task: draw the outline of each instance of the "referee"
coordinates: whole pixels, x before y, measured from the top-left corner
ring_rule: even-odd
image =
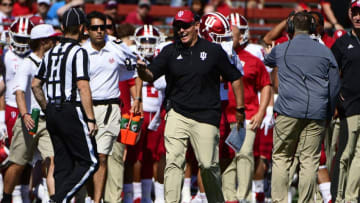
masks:
[[[96,152],[96,145],[92,136],[97,132],[97,126],[94,117],[93,107],[88,75],[89,63],[87,51],[81,48],[78,42],[84,30],[85,16],[83,12],[77,8],[72,8],[63,14],[62,27],[64,38],[44,56],[38,72],[33,81],[32,86],[34,95],[46,114],[46,123],[53,145],[55,154],[54,155],[55,167],[54,171],[55,185],[55,195],[51,196],[52,201],[57,202],[68,202],[87,180],[96,170],[98,162]],[[42,87],[45,82],[46,86],[48,102],[47,106]]]

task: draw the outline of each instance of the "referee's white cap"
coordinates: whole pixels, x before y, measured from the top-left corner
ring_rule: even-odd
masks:
[[[46,24],[41,24],[36,26],[31,30],[30,39],[32,39],[32,40],[45,38],[54,37],[61,35],[61,33],[55,31],[52,25]]]

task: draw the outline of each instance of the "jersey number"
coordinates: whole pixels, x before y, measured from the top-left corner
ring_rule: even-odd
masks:
[[[147,86],[147,97],[153,97],[157,98],[158,96],[158,90],[152,86]]]

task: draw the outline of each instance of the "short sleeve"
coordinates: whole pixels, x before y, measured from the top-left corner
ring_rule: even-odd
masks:
[[[343,55],[339,47],[340,45],[340,40],[337,40],[333,46],[332,45],[331,50],[339,68],[340,69],[342,69],[342,57]]]
[[[76,51],[75,56],[73,60],[72,67],[73,70],[76,69],[76,79],[79,80],[90,80],[89,75],[89,61],[88,54],[86,50],[82,48],[81,48]]]
[[[270,67],[275,67],[277,66],[276,61],[276,48],[278,47],[274,47],[269,54],[265,55],[264,62],[264,64]]]
[[[218,50],[218,60],[217,58],[218,63],[217,67],[222,77],[226,80],[231,82],[241,78],[242,75],[238,69],[230,62],[228,57],[225,51],[220,47]]]
[[[159,55],[154,58],[152,62],[148,67],[151,72],[152,72],[154,81],[156,80],[167,72],[167,67],[169,55],[170,50],[170,46],[166,46],[159,54]]]
[[[265,65],[259,60],[257,60],[257,65],[256,63],[258,75],[257,76],[256,86],[258,90],[260,90],[264,87],[271,84],[270,76],[266,69]]]
[[[48,56],[47,56],[43,58],[41,62],[38,70],[36,76],[35,74],[35,78],[37,78],[43,81],[47,80],[46,79],[47,70],[45,61],[46,61]]]

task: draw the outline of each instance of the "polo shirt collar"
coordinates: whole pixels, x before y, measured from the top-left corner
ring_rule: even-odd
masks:
[[[93,48],[91,44],[90,39],[88,39],[86,43],[88,44],[85,46],[88,46],[88,54],[93,55],[91,54],[96,54],[100,52],[110,52],[111,50],[109,43],[111,43],[107,40],[105,40],[105,46],[99,51]]]

